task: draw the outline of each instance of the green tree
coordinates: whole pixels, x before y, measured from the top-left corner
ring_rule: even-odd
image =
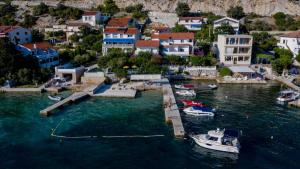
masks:
[[[232,7],[227,11],[227,15],[231,17],[239,20],[240,19],[244,17],[245,15],[243,8],[244,7],[238,6],[234,6],[236,7]]]
[[[296,55],[296,59],[300,64],[300,53],[298,53],[297,57]]]
[[[104,1],[103,5],[98,6],[98,9],[105,13],[110,14],[112,16],[120,11],[119,7],[116,4],[114,0],[104,0]]]
[[[22,23],[22,26],[29,28],[35,25],[38,18],[31,15],[25,15],[24,20]]]
[[[177,22],[175,26],[176,27],[174,27],[170,30],[173,32],[188,32],[188,29],[183,25],[179,25]]]
[[[214,36],[213,29],[212,25],[205,25],[200,29],[202,30],[197,31],[195,35],[195,37],[197,40],[197,41],[201,42],[208,43],[212,42],[214,40]]]
[[[222,24],[222,25],[218,27],[215,29],[215,33],[216,35],[220,34],[235,34],[235,30],[234,29],[231,25],[227,24]],[[216,37],[218,36],[214,36]]]
[[[39,31],[40,30],[33,29],[32,32],[32,42],[40,42],[44,40],[44,34]]]
[[[40,15],[45,14],[49,12],[49,8],[45,3],[41,3],[38,5],[33,7],[33,15],[37,16]]]
[[[179,65],[184,63],[184,61],[180,56],[174,55],[168,55],[164,58],[168,61],[169,64],[174,65]]]
[[[190,8],[188,4],[187,3],[179,2],[178,1],[177,6],[175,10],[178,16],[182,17],[183,16],[188,16],[189,14]]]

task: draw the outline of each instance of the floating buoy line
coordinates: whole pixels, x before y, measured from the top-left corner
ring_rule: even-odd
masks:
[[[111,136],[69,136],[59,135],[55,134],[56,130],[57,130],[64,120],[63,118],[57,125],[53,130],[52,128],[51,136],[56,138],[65,139],[82,139],[99,138],[148,138],[159,137],[163,137],[166,135],[161,135],[157,134],[153,135],[127,135]]]

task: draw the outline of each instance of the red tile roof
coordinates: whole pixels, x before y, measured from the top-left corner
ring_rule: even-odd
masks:
[[[138,40],[136,43],[136,47],[157,47],[158,48],[160,44],[159,41],[151,40]]]
[[[300,38],[300,31],[296,31],[294,32],[288,33],[281,36],[282,37],[295,38]]]
[[[107,24],[106,27],[127,27],[129,22],[131,19],[132,18],[125,17],[123,18],[111,18]]]
[[[138,33],[138,29],[136,28],[122,28],[124,29],[120,28],[105,28],[104,31],[104,33],[109,33],[124,34],[136,34]]]
[[[181,32],[183,33],[163,33],[156,35],[152,35],[152,39],[194,39],[194,33],[188,32],[183,32],[185,33]]]
[[[20,26],[0,26],[0,33],[4,33],[5,34],[15,29],[20,28]]]
[[[54,49],[53,48],[53,47],[50,43],[46,42],[38,42],[36,43],[28,43],[21,45],[24,46],[24,47],[29,49],[31,50],[35,48],[36,45],[36,48],[44,50],[46,50],[50,48]]]
[[[203,17],[179,17],[179,20],[203,20]]]
[[[83,15],[84,16],[94,16],[99,12],[95,11],[85,11]]]

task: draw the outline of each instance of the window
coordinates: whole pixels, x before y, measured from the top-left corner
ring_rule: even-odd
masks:
[[[29,34],[27,33],[29,32],[25,32],[25,35]]]
[[[249,44],[250,40],[250,38],[240,38],[240,44]]]
[[[218,141],[218,138],[216,137],[209,137],[209,140],[216,141]]]
[[[238,61],[243,61],[243,57],[241,56],[239,56],[238,59]]]
[[[189,42],[192,42],[192,39],[189,39]]]
[[[19,32],[15,33],[18,35],[19,35]]]
[[[28,42],[28,38],[26,38],[25,41]]]
[[[286,40],[283,40],[284,45],[286,42]]]
[[[184,43],[184,40],[181,40],[181,43]]]
[[[179,48],[179,52],[184,52],[184,48]]]
[[[229,43],[230,44],[236,44],[236,39],[234,38],[230,38]]]
[[[249,52],[249,48],[246,48],[242,47],[240,48],[239,49],[239,53],[248,53]]]
[[[225,56],[225,61],[231,61],[232,59],[232,57],[230,56]]]
[[[133,37],[133,35],[128,35],[128,37]]]
[[[123,38],[123,34],[120,34],[120,38]]]
[[[249,57],[244,57],[244,61],[249,61]]]
[[[119,36],[117,34],[113,34],[113,38],[117,38]]]

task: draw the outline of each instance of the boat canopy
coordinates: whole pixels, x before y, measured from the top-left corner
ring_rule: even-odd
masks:
[[[208,111],[212,112],[214,110],[211,108],[207,107],[193,106],[192,108],[195,110]]]

